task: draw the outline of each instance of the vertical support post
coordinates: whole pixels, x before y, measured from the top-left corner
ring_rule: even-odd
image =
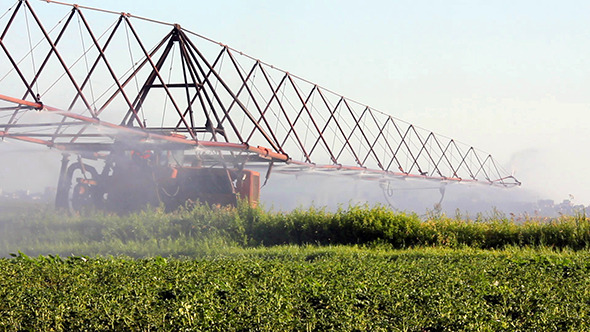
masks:
[[[69,189],[71,185],[71,179],[68,178],[67,171],[69,163],[69,154],[63,153],[62,158],[60,172],[56,194],[55,204],[56,208],[62,209],[68,209],[69,207],[68,197],[69,193]]]

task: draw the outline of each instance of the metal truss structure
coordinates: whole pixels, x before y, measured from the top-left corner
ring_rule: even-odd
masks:
[[[391,178],[414,178],[447,181],[474,182],[507,187],[521,184],[498,166],[492,156],[448,138],[440,136],[348,99],[322,87],[174,24],[160,22],[131,15],[47,0],[43,6],[60,6],[66,8],[62,17],[40,17],[28,0],[19,0],[5,12],[0,13],[0,137],[41,144],[67,153],[78,154],[84,158],[102,159],[117,148],[149,150],[156,147],[193,153],[201,158],[221,159],[234,164],[265,163],[282,172],[331,171],[374,179]]]

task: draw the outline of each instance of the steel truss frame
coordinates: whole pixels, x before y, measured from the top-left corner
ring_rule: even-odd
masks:
[[[491,156],[473,148],[435,134],[353,101],[315,84],[244,54],[223,44],[213,42],[178,25],[149,20],[126,13],[116,13],[71,4],[69,12],[52,30],[46,27],[28,0],[18,0],[0,35],[0,53],[9,63],[0,77],[13,77],[9,83],[0,79],[0,137],[42,144],[52,148],[96,157],[110,150],[122,137],[134,139],[129,149],[158,145],[173,149],[207,149],[242,162],[262,162],[270,164],[285,172],[300,172],[308,170],[339,171],[343,174],[355,174],[376,179],[389,177],[474,182],[507,187],[521,184],[499,167]],[[21,47],[12,46],[9,36],[21,33],[14,26],[21,15],[33,18],[26,23],[35,28],[45,49],[42,56],[36,45],[27,52]],[[125,72],[114,63],[120,59],[114,40],[122,35],[127,36],[127,41],[140,55]],[[67,61],[72,49],[60,49],[69,30],[75,29],[77,23],[84,46],[78,59]],[[146,22],[171,29],[153,44],[146,44],[135,25]],[[55,76],[58,71],[62,93],[67,90],[70,97],[61,99],[55,107],[44,104],[41,100],[55,92],[54,83],[46,78]],[[113,24],[102,32],[93,30],[87,12],[99,13],[115,18]],[[94,91],[101,81],[109,81],[102,93],[100,102],[96,100]],[[153,106],[162,100],[172,105],[173,115]],[[25,70],[24,59],[32,59],[33,71]],[[41,122],[31,115],[39,113],[51,115]],[[215,46],[217,51],[206,53],[198,43],[205,43],[208,50]],[[42,94],[39,89],[43,78],[48,89]],[[14,97],[14,85],[21,87],[20,97]],[[132,86],[139,81],[144,82],[133,91]],[[84,68],[78,65],[83,57],[86,63]],[[43,1],[61,5],[65,4],[52,1]]]

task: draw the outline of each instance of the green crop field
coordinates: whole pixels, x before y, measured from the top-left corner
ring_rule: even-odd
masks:
[[[320,209],[298,210],[286,214],[241,206],[236,209],[214,209],[203,206],[168,214],[159,209],[123,216],[92,213],[71,217],[37,205],[29,211],[0,216],[0,249],[5,258],[0,258],[0,330],[13,331],[129,331],[177,330],[248,331],[513,331],[590,331],[590,220],[583,214],[551,220],[528,218],[513,220],[497,213],[468,220],[441,216],[422,219],[414,215],[393,212],[383,207],[354,206],[332,213]]]

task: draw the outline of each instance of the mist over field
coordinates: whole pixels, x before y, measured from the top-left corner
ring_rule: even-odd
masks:
[[[268,183],[261,191],[262,202],[268,207],[281,210],[289,210],[300,207],[304,208],[309,206],[326,207],[331,210],[350,205],[366,204],[370,205],[382,204],[398,211],[414,212],[423,215],[429,212],[443,212],[449,215],[455,215],[457,210],[465,214],[475,215],[496,210],[509,214],[535,213],[536,200],[534,195],[521,188],[498,188],[483,184],[474,184],[432,181],[412,179],[368,180],[355,176],[316,174],[309,172],[298,175],[272,174]]]
[[[458,209],[462,214],[473,215],[497,210],[507,214],[558,215],[558,211],[541,211],[538,202],[552,197],[542,191],[532,191],[530,182],[524,182],[521,187],[511,188],[500,188],[482,184],[473,184],[411,179],[404,180],[400,179],[365,180],[360,173],[344,175],[338,172],[327,172],[309,171],[296,174],[285,174],[273,170],[267,183],[261,189],[261,202],[265,207],[277,210],[291,210],[295,208],[306,208],[310,206],[323,207],[332,210],[352,204],[383,204],[399,211],[415,212],[421,214],[434,211],[454,215]],[[0,143],[2,154],[2,165],[0,169],[0,189],[4,194],[22,190],[41,193],[57,186],[61,156],[60,152],[42,147],[10,141]],[[557,204],[567,199],[570,205],[586,205],[572,197],[558,197],[553,200]],[[522,161],[534,159],[535,151],[529,151],[518,158]],[[266,175],[267,167],[254,167],[261,175],[261,186]],[[538,166],[521,163],[523,173]]]

